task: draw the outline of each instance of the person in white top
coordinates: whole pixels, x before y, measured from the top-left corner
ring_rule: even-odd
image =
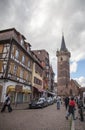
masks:
[[[10,94],[6,94],[6,96],[5,101],[1,110],[1,112],[4,112],[6,108],[7,107],[8,107],[8,111],[11,112],[12,111],[12,107],[10,105],[11,101],[10,100]]]

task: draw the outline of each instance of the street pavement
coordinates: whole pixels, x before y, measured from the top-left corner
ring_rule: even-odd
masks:
[[[75,120],[74,124],[75,122],[74,126],[75,124],[75,130],[85,130],[85,110],[83,114],[84,116],[84,121],[80,121],[80,117],[78,112],[78,108],[76,111],[76,115],[78,118],[79,119]]]
[[[10,114],[7,110],[3,113],[0,113],[0,130],[72,130],[70,129],[71,123],[71,118],[70,118],[67,120],[65,119],[66,111],[64,106],[62,105],[61,104],[61,109],[59,110],[57,110],[56,105],[56,103],[52,105],[44,108],[42,109],[22,109],[18,107],[16,108],[18,109],[14,109]],[[83,122],[82,122],[78,119],[74,121],[74,123],[75,129],[73,130],[85,130],[85,121]],[[76,114],[78,114],[77,111]]]

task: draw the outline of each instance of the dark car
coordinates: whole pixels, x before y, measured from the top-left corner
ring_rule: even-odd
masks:
[[[37,108],[37,101],[35,100],[31,100],[30,104],[29,102],[29,107],[30,109]]]

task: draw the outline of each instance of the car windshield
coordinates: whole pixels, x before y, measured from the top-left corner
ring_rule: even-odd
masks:
[[[43,100],[45,99],[41,98],[37,101],[41,102],[39,101],[45,101]]]

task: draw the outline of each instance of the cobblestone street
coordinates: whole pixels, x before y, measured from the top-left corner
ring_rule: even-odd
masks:
[[[20,110],[13,110],[13,112],[12,113],[8,113],[8,111],[4,112],[5,113],[0,113],[0,130],[70,130],[70,119],[68,120],[65,119],[65,114],[66,112],[64,107],[62,106],[61,105],[61,110],[57,110],[56,108],[56,104],[54,104],[54,105],[46,107],[47,108],[40,109],[36,109]],[[78,120],[74,122],[77,124],[74,124],[79,126],[75,128],[77,129],[75,130],[85,130],[85,122],[82,122],[82,123]],[[82,127],[80,126],[81,124],[82,126]],[[82,129],[79,129],[80,128]]]

